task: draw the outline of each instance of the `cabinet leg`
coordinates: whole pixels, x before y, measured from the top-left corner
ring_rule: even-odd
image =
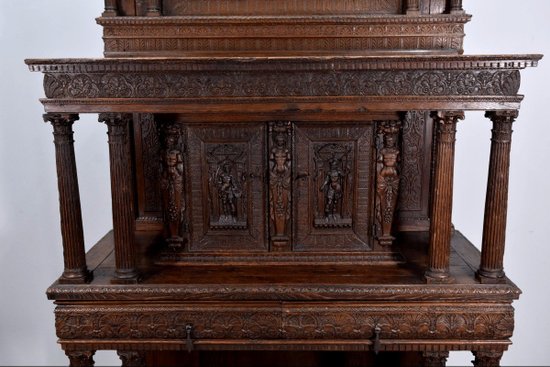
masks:
[[[477,351],[473,353],[475,359],[473,363],[475,367],[499,367],[501,358],[503,354],[503,351]]]
[[[143,352],[131,351],[117,351],[117,353],[122,362],[122,367],[142,367],[146,366],[144,353]]]
[[[70,364],[68,365],[71,367],[93,367],[94,365],[93,355],[95,354],[95,351],[65,351],[65,353],[69,359]]]
[[[426,367],[445,367],[447,359],[449,355],[449,351],[445,351],[441,352],[423,352],[423,366]]]

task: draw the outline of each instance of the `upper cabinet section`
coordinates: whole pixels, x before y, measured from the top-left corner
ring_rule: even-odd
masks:
[[[397,54],[402,53],[461,54],[464,35],[464,24],[471,18],[462,11],[462,0],[105,0],[105,11],[97,22],[104,27],[105,57],[135,57],[212,55],[289,56],[311,54]]]

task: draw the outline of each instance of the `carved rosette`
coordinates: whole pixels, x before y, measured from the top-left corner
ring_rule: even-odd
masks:
[[[181,125],[177,123],[165,123],[160,125],[160,133],[163,145],[162,154],[162,162],[161,185],[165,230],[166,241],[170,248],[177,250],[182,250],[184,242],[184,231],[185,225],[184,213],[186,209],[186,204],[184,194],[184,147],[182,129]]]
[[[383,121],[378,123],[378,134],[379,138],[378,147],[377,170],[376,190],[377,194],[376,213],[377,226],[376,230],[379,243],[384,246],[392,245],[394,238],[391,233],[394,220],[399,188],[400,178],[398,168],[398,163],[400,154],[399,141],[399,137],[401,126],[401,121]]]
[[[138,279],[136,268],[136,259],[134,239],[135,225],[133,179],[131,163],[132,161],[130,149],[130,124],[132,120],[132,115],[123,113],[100,113],[98,122],[104,122],[108,128],[108,133],[110,164],[112,204],[116,271],[113,283],[136,283]]]
[[[291,178],[292,174],[292,137],[293,131],[291,122],[285,122],[279,121],[269,123],[269,194],[270,216],[270,225],[271,247],[272,251],[290,251],[290,229],[292,186]]]

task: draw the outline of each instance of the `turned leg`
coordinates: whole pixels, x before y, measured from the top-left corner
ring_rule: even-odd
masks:
[[[449,268],[450,250],[452,231],[451,217],[452,213],[454,158],[455,147],[456,125],[459,120],[464,118],[464,112],[454,111],[456,112],[439,112],[432,115],[437,130],[436,135],[435,165],[431,209],[430,234],[428,268],[425,274],[426,282],[431,283],[441,283],[450,282]]]
[[[423,352],[423,366],[426,367],[445,367],[447,359],[449,355],[449,351],[445,351],[441,352]]]
[[[88,270],[86,264],[81,208],[75,157],[72,124],[79,118],[77,114],[60,114],[48,113],[43,115],[44,121],[52,123],[55,147],[60,211],[61,227],[64,261],[64,271],[58,282],[71,284],[80,283],[85,283],[91,279],[91,274]]]
[[[105,9],[102,15],[104,17],[114,17],[118,15],[118,10],[117,1],[115,0],[105,0]]]
[[[131,351],[117,351],[117,353],[122,362],[122,367],[142,367],[146,366],[144,353],[143,352]]]
[[[504,352],[501,351],[478,351],[473,353],[475,359],[473,363],[475,367],[499,367],[501,358]]]
[[[462,4],[462,0],[451,0],[450,6],[451,4],[450,10],[450,14],[463,14],[464,12]]]
[[[95,351],[65,351],[65,353],[69,359],[70,362],[69,367],[93,367],[94,365],[93,355],[95,354]]]
[[[409,15],[419,15],[420,13],[420,0],[408,0],[407,3],[406,10],[406,14]]]
[[[129,126],[131,119],[131,115],[118,113],[102,113],[99,117],[99,122],[105,122],[108,127],[109,147],[111,179],[112,205],[116,272],[112,283],[137,283],[138,277],[136,267],[134,235],[135,229],[135,222],[131,157],[129,143]]]
[[[512,125],[518,114],[517,110],[489,112],[485,115],[492,120],[493,124],[488,179],[485,208],[481,260],[477,276],[481,283],[497,283],[506,281],[503,266],[507,212],[509,171],[512,130]]]

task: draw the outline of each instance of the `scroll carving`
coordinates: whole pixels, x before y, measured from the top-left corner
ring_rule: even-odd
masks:
[[[161,98],[242,97],[259,96],[263,97],[291,95],[296,96],[444,96],[452,95],[491,96],[516,96],[520,82],[518,70],[485,70],[481,71],[461,70],[401,70],[397,71],[359,70],[352,71],[346,70],[315,72],[304,70],[284,74],[267,72],[211,71],[208,84],[201,73],[190,73],[181,71],[125,73],[119,72],[103,72],[83,74],[46,73],[44,81],[46,97],[51,98]]]
[[[244,189],[246,182],[246,166],[247,162],[246,147],[242,144],[236,143],[234,144],[212,144],[207,149],[207,158],[209,173],[210,223],[211,229],[247,229],[247,200],[246,193]]]
[[[377,173],[376,189],[377,195],[376,213],[377,225],[377,237],[380,244],[386,246],[391,245],[394,239],[391,233],[394,220],[399,188],[400,178],[397,165],[400,153],[400,150],[398,146],[399,134],[401,126],[401,122],[397,121],[384,121],[379,123],[378,128],[378,132],[379,140],[378,144]]]
[[[270,146],[269,165],[270,176],[269,189],[270,219],[271,245],[273,251],[279,251],[290,250],[290,231],[291,205],[291,198],[292,194],[291,190],[292,156],[291,152],[292,142],[292,126],[290,122],[271,122],[269,125],[269,142]]]
[[[326,144],[314,144],[314,157],[316,184],[319,192],[316,199],[314,227],[352,227],[352,209],[353,195],[352,191],[353,183],[352,167],[353,161],[353,145],[344,143],[330,143]]]
[[[182,250],[184,242],[184,213],[186,209],[186,205],[184,195],[184,148],[182,130],[181,125],[177,123],[167,123],[161,125],[161,135],[163,140],[161,186],[165,228],[166,241],[169,247],[175,250]]]

